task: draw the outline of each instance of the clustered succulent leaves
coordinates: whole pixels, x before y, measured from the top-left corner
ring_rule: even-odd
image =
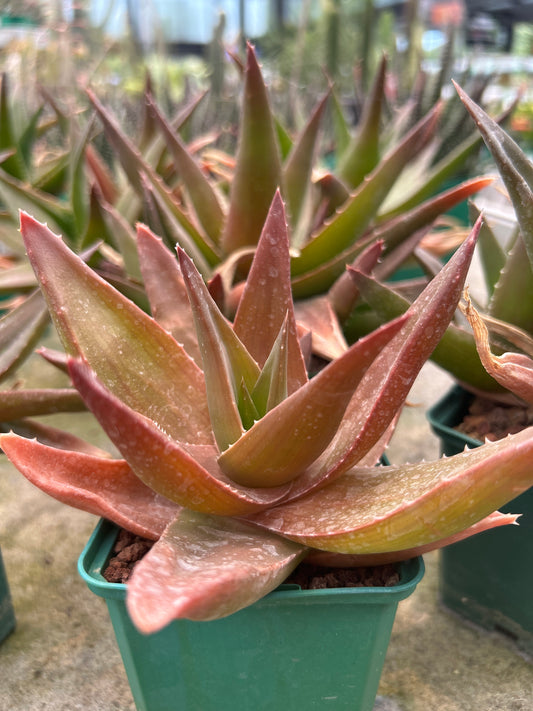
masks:
[[[455,321],[451,323],[433,354],[432,359],[449,372],[466,388],[487,398],[507,402],[517,402],[513,394],[530,403],[528,373],[533,355],[533,234],[531,228],[531,206],[533,202],[533,167],[529,159],[506,131],[456,84],[459,97],[471,115],[493,158],[515,213],[516,222],[508,231],[509,235],[497,237],[491,226],[490,216],[483,220],[478,239],[479,262],[482,268],[488,298],[485,304],[476,303],[467,295],[463,309],[471,328],[471,332],[466,322]],[[376,279],[359,277],[360,293],[372,310],[373,328],[404,312],[409,307],[409,300],[396,293],[392,284],[379,283]],[[473,219],[478,219],[482,211],[473,199],[470,206]]]
[[[253,48],[248,45],[245,63],[239,65],[243,79],[242,106],[235,157],[215,151],[210,140],[186,141],[184,137],[203,97],[198,97],[169,121],[155,102],[147,82],[141,136],[135,141],[90,89],[86,92],[94,115],[87,121],[83,110],[68,117],[45,92],[46,101],[30,120],[24,142],[6,129],[2,144],[9,159],[0,170],[0,194],[7,207],[4,225],[14,246],[13,231],[20,207],[61,234],[71,248],[128,297],[148,312],[147,287],[135,246],[135,223],[139,219],[158,234],[172,250],[178,243],[190,255],[224,314],[232,319],[249,265],[276,189],[280,189],[287,207],[291,244],[291,284],[299,327],[309,330],[314,354],[326,359],[339,356],[348,347],[342,330],[358,294],[357,285],[345,272],[345,264],[356,263],[358,269],[366,269],[381,257],[380,274],[388,274],[407,257],[438,216],[488,184],[487,178],[474,179],[435,196],[438,186],[459,166],[475,145],[472,141],[428,171],[424,169],[438,139],[440,105],[435,106],[407,131],[399,119],[383,130],[387,63],[382,61],[356,132],[353,136],[331,89],[318,103],[306,126],[293,139],[281,126],[271,108],[268,92]],[[48,104],[70,148],[59,155],[50,174],[63,176],[61,182],[36,182],[29,167],[22,173],[7,169],[29,141],[31,146],[48,126],[38,122]],[[84,407],[74,393],[64,393],[63,404],[45,386],[36,393],[1,391],[0,418],[3,429],[28,430],[27,418],[49,411]],[[23,323],[16,353],[6,338],[0,344],[3,365],[0,377],[15,370],[39,340],[48,320],[39,295],[21,310],[7,313],[3,324],[6,335]],[[325,172],[319,164],[321,125],[329,102],[334,109],[339,138],[335,141],[338,169]],[[37,284],[20,245],[14,267],[0,273],[0,286],[27,295]],[[114,170],[110,170],[97,149],[97,125],[103,126],[107,142],[114,152]],[[10,120],[1,125],[13,125],[6,89],[0,108]],[[410,185],[408,194],[398,189]],[[408,179],[398,180],[409,169]]]
[[[21,229],[27,252],[65,348],[71,380],[122,456],[119,460],[80,445],[61,450],[12,433],[1,435],[2,450],[29,480],[64,502],[103,516],[157,543],[136,567],[128,584],[127,605],[134,623],[144,632],[156,632],[176,617],[205,620],[227,615],[254,602],[281,583],[301,560],[314,557],[321,563],[351,565],[402,560],[485,529],[514,522],[517,516],[495,513],[496,509],[532,484],[530,462],[533,443],[530,431],[436,462],[397,466],[375,466],[388,442],[413,380],[437,343],[456,309],[479,229],[479,223],[440,274],[429,285],[405,314],[358,341],[311,379],[307,377],[308,338],[296,324],[291,287],[289,240],[284,204],[278,191],[272,202],[233,322],[223,316],[190,257],[178,247],[178,261],[151,230],[142,224],[136,229],[140,263],[147,284],[163,281],[167,289],[151,288],[153,319],[100,277],[43,224],[22,212]],[[160,310],[166,326],[157,321]]]
[[[486,114],[461,88],[457,87],[459,95],[475,122],[495,162],[515,213],[516,225],[507,244],[499,242],[487,221],[480,235],[480,258],[489,297],[483,315],[479,314],[467,294],[464,311],[472,328],[480,357],[486,370],[503,389],[504,393],[512,393],[528,403],[533,404],[533,394],[531,390],[530,375],[533,364],[533,232],[531,228],[531,207],[533,200],[533,164],[511,137]],[[474,202],[472,209],[475,214],[479,214]],[[491,343],[496,351],[496,355],[491,352]]]
[[[487,184],[487,179],[474,180],[434,198],[422,192],[387,212],[382,205],[407,165],[434,138],[440,107],[435,108],[383,155],[379,130],[386,63],[381,64],[358,134],[349,140],[337,175],[313,176],[313,164],[326,96],[294,143],[274,119],[254,50],[249,45],[244,70],[243,108],[235,159],[189,148],[179,132],[192,109],[170,122],[147,93],[144,136],[137,147],[91,91],[87,93],[121,165],[123,183],[107,172],[91,146],[92,122],[78,133],[67,206],[0,174],[11,210],[24,195],[20,232],[39,290],[4,320],[4,373],[11,372],[32,347],[49,311],[64,346],[64,356],[46,353],[46,358],[67,369],[74,387],[56,394],[55,409],[90,409],[122,457],[116,458],[71,435],[25,427],[37,440],[10,433],[0,437],[3,451],[30,481],[61,501],[109,519],[128,530],[156,541],[128,582],[128,609],[139,630],[152,633],[180,616],[204,621],[233,613],[274,589],[304,558],[327,565],[374,564],[401,560],[491,527],[513,523],[517,516],[497,514],[496,509],[532,485],[530,431],[439,462],[396,466],[378,466],[413,381],[447,329],[458,303],[481,224],[479,220],[457,253],[405,312],[348,346],[339,327],[357,297],[380,285],[363,273],[398,249],[400,262],[439,214]],[[3,422],[49,411],[55,394],[2,391]],[[311,379],[308,375],[313,352],[331,361]],[[22,338],[13,339],[16,316],[24,315]]]

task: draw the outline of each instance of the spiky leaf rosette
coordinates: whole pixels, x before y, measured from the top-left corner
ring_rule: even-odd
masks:
[[[175,311],[191,310],[186,318],[173,317],[167,300],[163,320],[175,324],[177,337],[183,323],[195,322],[198,341],[193,343],[194,360],[172,335],[94,273],[45,226],[23,213],[20,223],[28,254],[66,349],[72,382],[123,456],[123,460],[56,449],[12,434],[2,436],[3,451],[28,478],[57,498],[159,539],[128,583],[128,609],[141,631],[154,632],[175,618],[211,619],[232,613],[274,589],[311,549],[345,554],[349,560],[398,560],[488,527],[513,522],[492,512],[532,484],[530,432],[435,463],[375,468],[416,375],[442,335],[456,307],[475,244],[478,227],[405,314],[357,342],[309,381],[305,375],[294,319],[289,270],[289,241],[282,200],[276,193],[259,242],[235,326],[224,318],[190,259],[181,251],[174,282]],[[162,243],[140,229],[143,259],[163,264]],[[277,277],[267,278],[270,266],[276,265]]]

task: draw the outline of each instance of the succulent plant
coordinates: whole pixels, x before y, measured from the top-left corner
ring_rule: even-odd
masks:
[[[82,442],[60,449],[12,434],[1,435],[2,450],[28,479],[59,500],[105,517],[134,532],[157,541],[137,566],[128,585],[128,608],[135,623],[144,633],[158,630],[174,618],[211,619],[226,615],[252,603],[282,582],[301,560],[314,556],[317,562],[355,565],[401,560],[491,527],[515,522],[516,517],[493,512],[531,484],[531,431],[436,462],[397,466],[375,466],[389,439],[412,382],[443,333],[457,306],[480,224],[405,314],[360,340],[309,380],[305,369],[306,337],[296,326],[290,280],[289,240],[283,200],[276,192],[260,238],[233,323],[225,319],[189,256],[178,247],[178,261],[148,227],[138,225],[137,236],[140,262],[155,318],[149,316],[94,272],[48,228],[22,212],[21,229],[27,252],[67,353],[69,373],[78,391],[123,458],[84,449]]]
[[[507,371],[513,361],[526,361],[533,353],[533,233],[531,229],[531,206],[533,198],[533,171],[531,162],[506,131],[456,84],[459,96],[471,115],[494,160],[515,213],[516,221],[505,237],[497,237],[491,226],[490,215],[481,224],[477,249],[487,291],[487,303],[475,302],[469,298],[463,310],[473,327],[473,335],[467,322],[457,320],[450,325],[431,357],[466,388],[494,400],[515,401],[514,397],[509,397],[509,388],[497,373],[501,368],[495,364],[509,361]],[[357,279],[359,292],[370,306],[373,318],[368,318],[373,328],[408,309],[409,300],[396,293],[392,285],[386,285],[371,277],[359,275]],[[471,212],[474,220],[478,219],[482,211],[472,199]],[[495,357],[504,359],[494,361],[489,354],[491,347]],[[490,335],[485,339],[485,328]]]
[[[533,294],[533,233],[531,229],[531,202],[533,198],[533,165],[521,149],[508,134],[489,117],[461,88],[457,87],[459,95],[476,123],[497,166],[516,216],[516,223],[507,244],[503,244],[496,237],[489,224],[485,224],[480,235],[480,258],[488,294],[488,303],[481,314],[475,307],[467,291],[462,309],[472,329],[479,355],[484,367],[504,391],[515,395],[528,404],[533,404],[533,391],[531,387],[530,376],[533,366],[533,308],[531,303]],[[472,207],[474,214],[480,214],[474,203]],[[492,397],[503,398],[502,393],[496,392]]]
[[[179,243],[192,257],[226,316],[232,318],[272,198],[278,184],[287,203],[291,240],[291,282],[299,326],[310,331],[313,351],[323,359],[335,357],[347,349],[338,314],[349,309],[354,296],[354,282],[344,274],[346,264],[358,258],[368,246],[374,262],[379,254],[374,245],[383,243],[381,269],[391,270],[411,252],[423,229],[433,222],[437,216],[487,184],[487,179],[475,179],[435,197],[421,193],[405,210],[395,209],[392,216],[380,215],[383,202],[410,161],[430,143],[437,127],[439,108],[435,108],[405,136],[384,141],[379,127],[383,114],[386,61],[381,63],[362,121],[340,157],[338,174],[326,173],[316,180],[316,157],[319,150],[320,123],[326,109],[328,94],[319,102],[308,123],[294,140],[284,132],[272,111],[267,90],[253,48],[248,45],[246,64],[242,66],[244,92],[236,157],[214,153],[210,141],[187,144],[182,136],[202,97],[189,104],[170,122],[153,100],[147,83],[142,131],[136,142],[125,132],[93,92],[87,94],[115,152],[115,173],[102,160],[93,137],[96,124],[81,112],[69,120],[48,94],[43,93],[72,148],[61,155],[61,165],[67,176],[63,198],[0,169],[0,193],[9,209],[10,234],[16,231],[17,208],[22,208],[60,233],[73,251],[80,254],[105,278],[145,310],[150,308],[135,246],[135,221],[141,219],[172,247]],[[46,324],[46,311],[38,295],[23,310],[6,313],[0,345],[5,372],[12,372],[37,343]],[[64,407],[44,385],[39,393],[3,390],[0,395],[0,420],[4,429],[28,429],[28,421],[19,425],[18,420]],[[0,287],[26,295],[36,288],[36,280],[19,243],[17,262],[0,274]],[[69,408],[81,406],[74,393],[64,393]],[[15,350],[11,347],[10,334],[23,322]],[[34,143],[40,130],[36,117],[28,134]],[[432,182],[432,191],[444,174],[439,170]],[[21,147],[11,140],[11,149],[18,155]]]

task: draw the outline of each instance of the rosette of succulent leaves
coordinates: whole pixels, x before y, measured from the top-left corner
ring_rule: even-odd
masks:
[[[178,259],[146,225],[137,226],[139,259],[155,319],[102,278],[45,225],[22,212],[21,229],[27,253],[64,346],[71,381],[120,454],[117,458],[70,436],[62,449],[11,433],[1,435],[0,445],[10,460],[34,484],[61,501],[114,521],[117,525],[156,541],[147,555],[137,564],[127,586],[127,607],[136,626],[145,633],[157,631],[176,618],[207,620],[231,614],[274,590],[304,558],[325,565],[360,565],[399,561],[489,528],[516,522],[516,515],[498,513],[496,509],[533,484],[531,430],[438,461],[396,466],[377,466],[416,375],[444,333],[460,298],[480,224],[405,313],[348,347],[310,380],[307,375],[308,333],[298,326],[292,296],[289,235],[284,204],[279,192],[275,193],[232,322],[223,315],[190,256],[179,246]]]
[[[529,376],[533,363],[533,168],[531,161],[512,137],[456,84],[459,96],[470,113],[492,156],[503,185],[500,204],[511,205],[515,220],[500,220],[499,230],[492,229],[499,217],[488,211],[481,225],[478,242],[479,262],[485,282],[487,299],[485,303],[476,302],[467,292],[461,308],[468,321],[458,320],[450,325],[431,357],[467,389],[490,400],[511,404],[533,403]],[[367,314],[367,327],[372,328],[398,316],[408,308],[409,302],[388,285],[370,277],[360,274],[355,277],[359,289],[372,315]],[[473,219],[480,219],[482,201],[471,200],[470,210]]]
[[[135,224],[138,219],[152,229],[173,251],[178,244],[190,255],[224,314],[231,320],[275,191],[281,189],[290,226],[291,282],[297,322],[311,333],[313,353],[326,361],[346,351],[344,324],[358,298],[355,282],[345,274],[346,265],[355,263],[365,271],[377,263],[380,275],[390,274],[414,249],[439,216],[486,185],[490,179],[478,177],[437,195],[437,188],[458,169],[481,141],[481,136],[468,137],[451,153],[436,164],[431,161],[440,144],[440,102],[413,126],[413,100],[390,117],[386,98],[387,62],[382,60],[358,127],[353,136],[332,89],[328,90],[294,140],[277,121],[254,49],[248,45],[246,61],[240,64],[243,86],[235,155],[213,150],[212,138],[184,141],[202,101],[200,96],[169,121],[155,102],[147,85],[142,133],[136,143],[90,90],[88,94],[94,114],[84,125],[82,112],[72,112],[69,147],[60,157],[64,180],[56,190],[32,183],[32,170],[17,174],[0,168],[0,195],[5,205],[3,228],[9,243],[16,246],[19,208],[25,210],[63,236],[66,244],[145,311],[150,308],[136,247]],[[7,312],[0,327],[0,377],[6,382],[37,344],[49,320],[32,271],[20,244],[15,262],[0,273],[0,289],[25,295],[18,308]],[[85,406],[72,388],[54,392],[46,385],[31,391],[6,387],[0,393],[0,421],[6,429],[43,434],[43,425],[35,425],[27,418],[61,410],[76,411]],[[321,125],[329,103],[336,123],[336,169],[324,168]],[[114,171],[100,156],[101,134],[94,135],[98,122],[104,128],[107,145],[113,149]],[[28,126],[25,153],[44,129],[35,114]],[[23,148],[11,131],[4,147],[18,155]],[[70,119],[45,95],[54,107],[55,122],[64,127]],[[61,364],[62,356],[43,351],[53,362]]]

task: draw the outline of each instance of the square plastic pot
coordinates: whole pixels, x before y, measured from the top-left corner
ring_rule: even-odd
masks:
[[[118,530],[110,523],[101,520],[79,559],[79,571],[93,593],[105,598],[135,702],[139,711],[260,711],[298,711],[314,709],[349,709],[353,711],[372,711],[398,602],[412,593],[424,572],[423,559],[416,558],[401,564],[399,585],[387,588],[352,588],[305,591],[296,586],[284,585],[253,605],[226,618],[209,622],[175,621],[156,634],[142,636],[134,627],[125,608],[126,585],[107,583],[101,574],[110,555]]]
[[[0,643],[12,632],[15,626],[15,617],[11,597],[4,565],[0,548]]]
[[[501,509],[506,512],[521,513],[518,526],[506,526],[479,534],[469,539],[447,547],[441,551],[441,561],[439,579],[439,589],[442,602],[463,617],[488,629],[501,632],[512,638],[520,648],[533,655],[533,491],[532,487]],[[462,421],[473,396],[460,386],[456,386],[428,411],[428,419],[431,427],[440,440],[442,454],[450,456],[464,450],[465,445],[471,447],[480,446],[481,442],[464,435],[453,428]]]

